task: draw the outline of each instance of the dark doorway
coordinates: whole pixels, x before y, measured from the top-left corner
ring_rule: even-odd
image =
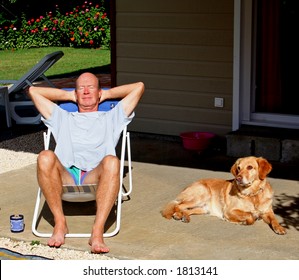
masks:
[[[293,0],[262,0],[260,1],[255,1],[257,14],[256,67],[256,81],[255,112],[266,113],[274,113],[294,115],[299,115],[299,110],[297,102],[299,102],[299,93],[297,87],[298,80],[297,67],[299,64],[299,44],[297,39],[299,18],[299,1]]]

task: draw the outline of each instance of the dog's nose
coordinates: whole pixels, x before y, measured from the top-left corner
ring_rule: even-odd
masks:
[[[237,176],[236,179],[238,182],[242,182],[242,176]]]

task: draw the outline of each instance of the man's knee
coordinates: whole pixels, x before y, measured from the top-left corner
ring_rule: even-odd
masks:
[[[56,161],[56,156],[53,151],[49,150],[43,150],[43,151],[39,153],[37,160],[37,164],[39,168],[52,168],[54,165]]]
[[[102,166],[104,170],[104,172],[107,172],[118,173],[120,168],[120,162],[118,158],[116,156],[108,155],[102,161]]]

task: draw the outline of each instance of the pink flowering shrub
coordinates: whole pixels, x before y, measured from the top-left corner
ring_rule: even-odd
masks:
[[[46,15],[28,19],[24,14],[20,22],[13,22],[8,26],[0,26],[0,50],[9,49],[25,49],[37,47],[58,46],[84,48],[99,48],[110,49],[110,23],[101,0],[101,4],[94,4],[86,0],[81,6],[77,6],[71,11],[62,13],[57,4],[54,12],[49,11]]]

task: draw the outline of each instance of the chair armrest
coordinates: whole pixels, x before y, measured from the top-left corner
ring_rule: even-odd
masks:
[[[0,80],[0,84],[14,84],[19,80]]]

